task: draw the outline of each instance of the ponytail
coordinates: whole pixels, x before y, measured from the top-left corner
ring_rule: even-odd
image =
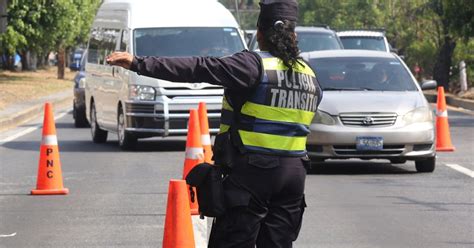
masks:
[[[296,64],[299,57],[299,48],[298,48],[294,30],[295,30],[295,22],[286,20],[282,21],[281,20],[277,20],[272,27],[269,27],[264,30],[260,30],[264,35],[264,41],[269,53],[276,57],[280,58],[285,66],[286,66],[290,69]]]

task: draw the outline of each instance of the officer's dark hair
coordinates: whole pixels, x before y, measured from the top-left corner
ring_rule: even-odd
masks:
[[[259,32],[262,32],[264,41],[269,53],[276,57],[280,58],[283,62],[288,68],[292,68],[297,61],[299,57],[299,50],[295,34],[295,29],[296,23],[293,21],[283,20],[277,20],[271,25],[265,26],[260,24],[258,27]]]

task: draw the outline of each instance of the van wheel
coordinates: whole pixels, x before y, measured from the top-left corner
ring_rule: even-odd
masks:
[[[86,118],[85,111],[84,109],[80,110],[77,108],[76,107],[74,103],[73,105],[73,111],[74,123],[75,127],[79,128],[82,127],[86,127],[88,126],[88,122]]]
[[[415,161],[415,164],[417,172],[433,172],[435,168],[436,161],[435,157],[431,157],[425,160]]]
[[[97,122],[95,105],[92,101],[91,106],[90,116],[91,122],[91,129],[92,139],[94,143],[105,143],[107,139],[107,136],[108,132],[100,128]]]
[[[135,148],[137,141],[137,137],[131,133],[125,130],[125,117],[122,108],[119,108],[119,112],[117,124],[119,126],[117,127],[118,133],[119,147],[123,150],[130,150]]]

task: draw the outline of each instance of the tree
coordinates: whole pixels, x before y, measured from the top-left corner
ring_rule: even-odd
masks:
[[[63,78],[64,74],[65,51],[69,48],[85,42],[87,38],[91,24],[94,18],[97,9],[100,4],[101,0],[38,0],[34,1],[26,0],[16,0],[10,2],[8,6],[8,14],[9,24],[5,33],[0,36],[0,51],[9,56],[13,55],[18,51],[22,56],[22,62],[27,64],[22,67],[28,70],[29,54],[39,54],[40,61],[44,58],[52,51],[57,51],[59,55],[58,72],[58,77]]]
[[[456,45],[457,42],[461,40],[467,41],[474,33],[474,26],[473,22],[474,8],[470,0],[459,0],[455,1],[443,0],[431,0],[423,7],[435,16],[433,19],[437,32],[436,42],[439,48],[435,64],[433,70],[433,78],[437,81],[439,86],[443,86],[447,92],[449,90],[449,81],[453,56]]]

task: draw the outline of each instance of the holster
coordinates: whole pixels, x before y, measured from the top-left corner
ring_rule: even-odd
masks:
[[[196,187],[198,204],[199,204],[199,212],[201,216],[218,217],[225,213],[224,193],[223,184],[223,174],[220,166],[214,165],[207,163],[202,163],[197,165],[190,171],[186,177],[186,182],[191,186],[189,191],[192,191],[192,187]]]

